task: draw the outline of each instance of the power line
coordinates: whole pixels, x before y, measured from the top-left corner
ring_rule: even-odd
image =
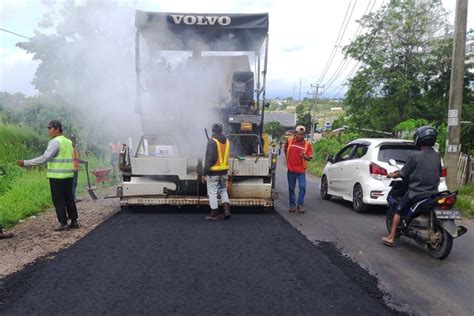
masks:
[[[352,77],[353,74],[359,70],[360,66],[360,60],[359,62],[355,64],[349,73],[345,78],[340,86],[340,88],[338,92],[337,93],[334,98],[336,99],[342,91],[348,79]],[[331,91],[331,92],[335,91],[337,88]]]
[[[336,53],[340,46],[350,20],[354,11],[354,9],[357,3],[357,0],[356,0],[353,5],[349,15],[348,17],[347,14],[348,13],[351,6],[352,0],[347,7],[346,13],[344,16],[344,20],[343,20],[336,39],[336,43],[333,48],[330,56],[325,68],[324,69],[322,74],[318,81],[318,84],[321,84],[329,69],[330,68],[335,56],[336,56]]]
[[[322,74],[321,75],[316,84],[320,84],[324,78],[334,58],[334,57],[342,38],[341,34],[344,28],[345,29],[344,25],[346,24],[346,18],[348,23],[350,16],[348,20],[347,18],[352,2],[352,0],[349,3],[342,23],[337,37],[336,38],[335,46],[333,48],[330,55]],[[356,2],[357,4],[357,0],[356,0]]]
[[[325,93],[342,74],[344,70],[350,59],[346,58],[342,59],[333,75],[329,80],[328,78],[328,82],[326,85],[326,87],[322,93]],[[368,3],[366,8],[362,16],[365,16],[369,10],[369,13],[369,14],[372,12],[376,2],[376,0],[373,1],[371,0]],[[354,39],[358,37],[362,31],[362,30],[360,22],[353,36]],[[372,2],[372,5],[370,9],[370,12],[369,9],[369,8]]]
[[[13,34],[14,35],[25,38],[31,40],[31,38],[17,33],[12,31],[7,30],[2,28],[0,28],[0,31],[2,31]]]
[[[340,88],[336,95],[335,94],[335,98],[337,98],[343,89],[346,84],[347,80],[356,72],[360,69],[361,60],[358,61],[358,62],[349,73],[339,86],[328,93],[328,94],[333,92],[337,90],[340,86]],[[368,44],[366,46],[363,52],[362,51],[361,57],[364,56],[379,30],[380,26],[372,33],[372,34]],[[383,0],[379,8],[379,10],[384,6],[385,0]],[[372,8],[371,11],[372,13]]]

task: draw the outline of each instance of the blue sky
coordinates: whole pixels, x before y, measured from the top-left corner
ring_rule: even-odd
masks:
[[[315,83],[322,73],[332,50],[349,3],[355,7],[341,44],[347,45],[355,33],[358,25],[355,21],[362,16],[366,9],[373,6],[374,10],[381,6],[383,0],[272,0],[243,0],[221,1],[203,0],[199,1],[187,0],[165,0],[161,1],[145,0],[123,1],[134,8],[151,11],[164,11],[210,13],[245,13],[268,12],[270,16],[270,43],[267,97],[290,96],[299,97],[299,81],[301,80],[301,97],[306,97],[311,83]],[[31,84],[37,64],[30,56],[14,45],[22,38],[0,31],[0,91],[6,91],[11,93],[20,92],[30,95],[37,94]],[[31,37],[43,13],[43,7],[40,0],[1,0],[0,5],[0,28],[7,29]],[[345,88],[340,85],[355,63],[350,62],[344,67],[345,70],[326,92],[343,92]],[[329,80],[343,56],[338,52],[326,77]],[[474,27],[472,2],[468,14],[468,29]],[[454,11],[455,0],[442,0],[447,10]],[[42,0],[49,2],[57,2],[54,0]],[[449,20],[454,21],[453,13]]]

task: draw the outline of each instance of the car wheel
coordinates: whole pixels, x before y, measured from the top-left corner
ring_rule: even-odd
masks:
[[[363,192],[362,188],[360,184],[356,184],[354,187],[353,192],[353,207],[355,211],[359,213],[363,213],[367,211],[368,207],[368,205],[363,202]]]
[[[332,196],[329,194],[328,193],[328,184],[327,177],[324,175],[321,180],[321,184],[320,193],[322,199],[327,200],[331,199]]]

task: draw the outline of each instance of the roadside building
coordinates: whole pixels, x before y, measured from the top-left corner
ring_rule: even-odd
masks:
[[[280,112],[266,112],[264,118],[264,123],[275,121],[279,122],[284,127],[286,131],[293,131],[296,125],[296,114],[294,113]]]

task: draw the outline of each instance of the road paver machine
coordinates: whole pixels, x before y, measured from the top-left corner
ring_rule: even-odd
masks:
[[[138,205],[208,205],[206,186],[199,182],[203,171],[203,161],[207,140],[203,129],[218,121],[223,124],[224,132],[231,143],[230,166],[228,188],[231,206],[255,206],[271,208],[277,196],[275,184],[276,154],[269,151],[268,137],[263,133],[263,120],[266,104],[265,99],[268,47],[268,14],[201,14],[152,12],[136,11],[136,38],[135,42],[136,78],[136,111],[140,116],[143,134],[136,149],[124,145],[120,154],[120,168],[122,172],[122,183],[117,189],[121,206]]]

